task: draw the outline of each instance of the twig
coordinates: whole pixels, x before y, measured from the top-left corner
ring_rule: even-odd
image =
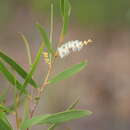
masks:
[[[16,119],[16,124],[17,130],[19,130],[19,124],[20,126],[19,122],[18,109],[19,101],[19,97],[20,96],[16,95],[16,108],[15,113],[16,111],[16,117],[15,115]]]
[[[50,63],[49,68],[47,74],[47,75],[43,84],[39,90],[38,89],[38,93],[36,97],[36,103],[35,103],[33,108],[30,114],[31,119],[32,118],[34,113],[35,112],[37,107],[39,103],[39,101],[41,97],[41,95],[44,89],[48,84],[49,83],[47,83],[52,69],[52,67]]]
[[[51,73],[53,67],[58,54],[57,55],[57,50],[54,55],[53,60],[51,57],[51,65],[50,63],[49,68],[44,82],[41,87],[38,91],[38,93],[36,97],[36,101],[30,114],[30,118],[32,118],[38,106],[41,96],[41,95],[44,90],[44,89],[48,84],[48,80]],[[54,25],[53,20],[53,12],[54,14],[53,9],[53,2],[51,5],[51,26],[50,39],[51,43],[52,41],[53,27],[53,23]],[[57,47],[63,42],[64,38],[63,33],[61,32],[59,41],[57,45]]]

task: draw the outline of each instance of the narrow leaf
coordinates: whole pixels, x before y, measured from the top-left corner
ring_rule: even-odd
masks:
[[[60,0],[60,5],[61,15],[64,16],[64,9],[65,5],[64,7],[65,0]]]
[[[67,110],[70,110],[75,108],[75,107],[79,102],[79,98],[80,100],[79,96],[68,108]]]
[[[31,51],[28,40],[26,38],[23,34],[20,33],[21,36],[25,44],[27,51],[27,52],[29,63],[30,67],[32,64],[32,62]]]
[[[53,114],[49,116],[44,120],[43,119],[40,123],[39,121],[39,124],[45,124],[43,123],[50,124],[57,123],[61,123],[73,120],[87,116],[91,115],[92,113],[92,112],[85,110],[68,110],[70,111],[61,112],[54,114]]]
[[[31,119],[24,120],[24,121],[21,125],[21,130],[26,130],[26,129],[38,124],[43,120],[47,120],[46,119],[49,115],[48,113],[47,115],[37,116],[39,117],[34,117]]]
[[[68,16],[64,16],[63,18],[63,22],[62,33],[63,37],[67,32],[69,20]]]
[[[20,89],[22,88],[22,86],[19,82],[19,81],[15,79],[15,75],[14,77],[11,72],[10,73],[1,61],[0,62],[0,71],[9,82],[14,86],[16,85],[17,88]]]
[[[40,48],[39,49],[33,64],[32,65],[32,66],[29,73],[28,74],[23,84],[21,93],[21,95],[27,86],[35,71],[40,60],[40,58],[42,54],[44,47],[43,43],[42,43]]]
[[[2,52],[0,50],[0,58],[5,62],[10,65],[13,69],[14,70],[23,78],[25,79],[27,76],[28,75],[26,71],[18,64],[12,59],[8,56]],[[32,79],[31,78],[29,82],[33,87],[37,88],[38,86],[34,80]]]
[[[6,117],[4,112],[0,112],[0,130],[13,130],[13,129]]]
[[[71,5],[69,0],[60,0],[60,5],[61,13],[62,17],[66,16],[70,16],[71,10]]]
[[[71,11],[71,5],[69,1],[70,0],[60,0],[60,5],[61,11],[63,22],[62,35],[64,36],[65,35],[67,31],[69,18]]]
[[[43,42],[44,42],[45,46],[48,50],[49,53],[52,54],[54,53],[54,51],[52,47],[52,44],[51,44],[49,39],[44,29],[40,24],[36,24],[37,29],[38,29],[41,34]]]
[[[21,130],[26,130],[24,129],[29,128],[34,125],[46,124],[61,123],[77,119],[83,117],[88,116],[92,113],[90,111],[78,110],[71,110],[69,111],[68,111],[57,113],[56,114],[46,115],[34,117],[32,119],[28,120],[27,120],[23,123],[21,128],[23,129]]]
[[[79,64],[77,64],[66,70],[65,71],[60,73],[56,76],[50,80],[49,79],[49,83],[55,83],[59,81],[63,80],[70,77],[75,74],[79,72],[85,67],[87,63],[86,62],[82,62]]]
[[[7,107],[0,104],[0,112],[11,112],[11,110]]]
[[[67,109],[67,110],[71,110],[75,108],[75,107],[79,102],[79,98],[77,98]],[[53,124],[47,129],[50,130],[55,130],[53,129],[60,125],[60,123],[55,123],[57,124]]]
[[[60,124],[55,124],[51,125],[48,129],[49,130],[53,130]]]

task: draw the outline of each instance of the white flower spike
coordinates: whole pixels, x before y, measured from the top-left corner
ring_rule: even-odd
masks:
[[[83,47],[85,45],[89,45],[87,44],[92,42],[92,41],[90,38],[88,41],[84,41],[84,42],[78,40],[72,41],[70,41],[64,44],[60,47],[58,49],[59,56],[62,58],[69,55],[71,52],[71,51],[75,52],[76,51],[80,51]]]

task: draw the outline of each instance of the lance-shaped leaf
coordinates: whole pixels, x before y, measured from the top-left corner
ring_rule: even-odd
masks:
[[[47,115],[36,116],[38,117],[33,117],[32,119],[28,119],[24,120],[24,123],[23,121],[20,128],[22,129],[20,130],[26,130],[26,129],[31,127],[35,125],[38,125],[41,121],[46,120],[46,118],[50,116],[50,114],[45,114]]]
[[[42,39],[44,43],[45,46],[50,54],[53,54],[54,52],[53,47],[52,49],[52,44],[51,44],[47,34],[43,27],[39,24],[36,24],[36,26],[40,33],[42,37]]]
[[[12,111],[7,107],[0,104],[0,112],[7,112],[7,113]]]
[[[13,77],[13,74],[7,70],[7,69],[1,61],[0,62],[0,71],[4,76],[12,85],[17,87],[18,89],[22,89],[22,85],[20,84],[18,80],[17,81],[14,75]]]
[[[57,123],[61,123],[73,120],[87,116],[89,116],[92,112],[85,110],[68,110],[70,111],[60,112],[55,114],[47,115],[40,116],[34,117],[31,119],[27,120],[23,123],[21,127],[23,129],[21,130],[26,130],[24,129],[29,128],[34,125],[49,124]]]
[[[21,32],[20,34],[22,39],[23,39],[27,52],[29,63],[30,67],[32,64],[32,60],[31,51],[28,40],[26,38]]]
[[[21,94],[22,94],[29,83],[29,82],[33,75],[35,71],[40,60],[41,56],[43,52],[44,47],[43,43],[42,43],[39,49],[33,64],[32,65],[30,71],[27,76],[22,86],[22,89]]]
[[[18,64],[11,58],[2,52],[0,50],[0,58],[5,62],[11,66],[14,71],[15,71],[24,79],[27,77],[28,73]],[[33,87],[37,88],[38,86],[35,81],[31,78],[29,82]]]
[[[69,1],[70,0],[60,0],[60,5],[61,15],[64,17],[66,15],[70,16],[71,10],[71,5]]]
[[[69,1],[70,0],[60,0],[60,7],[62,16],[63,22],[62,35],[65,35],[67,31],[69,18],[71,11],[71,5]]]
[[[82,62],[79,64],[77,64],[68,69],[63,72],[60,73],[56,76],[47,82],[50,83],[55,83],[70,77],[75,74],[81,71],[87,64],[86,62]]]
[[[77,98],[67,109],[67,110],[71,110],[75,108],[75,107],[79,102],[79,98]],[[47,129],[49,130],[53,130],[62,123],[55,123],[57,124],[53,124]]]
[[[7,119],[5,113],[4,112],[0,112],[0,130],[13,130],[13,129],[11,125]]]

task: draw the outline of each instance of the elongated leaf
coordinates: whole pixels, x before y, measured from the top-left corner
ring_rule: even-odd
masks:
[[[24,35],[20,33],[21,37],[23,40],[25,44],[27,52],[29,63],[30,67],[32,65],[32,61],[31,52],[30,46],[28,41]]]
[[[66,16],[70,16],[71,10],[71,5],[69,0],[60,0],[60,6],[62,18],[63,17],[66,15]]]
[[[0,104],[0,112],[11,112],[11,110],[7,107],[4,106]]]
[[[21,130],[26,130],[26,129],[31,127],[35,125],[37,125],[43,120],[47,120],[45,119],[51,115],[49,114],[45,115],[39,116],[38,117],[34,117],[31,119],[24,120],[24,121],[21,125]]]
[[[22,85],[20,84],[18,80],[15,79],[15,75],[14,77],[11,72],[10,73],[1,61],[0,62],[0,71],[10,83],[14,86],[15,86],[15,84],[18,89],[22,89]]]
[[[79,98],[77,98],[67,109],[67,110],[71,110],[75,108],[75,107],[79,102]],[[53,124],[47,129],[50,130],[54,130],[54,128],[55,128],[61,124],[62,123],[55,123],[57,124]]]
[[[60,4],[61,12],[63,20],[63,26],[62,31],[62,35],[65,35],[67,31],[69,18],[71,11],[71,6],[69,0],[60,0]]]
[[[82,70],[86,65],[88,63],[84,62],[79,63],[81,64],[77,64],[68,69],[63,72],[60,73],[56,76],[50,80],[49,79],[49,83],[55,83],[59,81],[63,80],[70,77],[75,74]]]
[[[0,130],[13,130],[13,129],[10,124],[5,115],[4,112],[0,112]]]
[[[79,96],[68,108],[67,110],[69,110],[74,109],[79,102]]]
[[[33,75],[35,71],[40,60],[40,58],[43,52],[44,46],[42,42],[40,49],[39,47],[39,49],[33,64],[32,65],[32,66],[29,73],[28,74],[23,84],[21,94],[22,94],[29,83],[29,82]]]
[[[53,124],[47,129],[49,130],[53,130],[57,127],[59,127],[57,126],[61,123],[56,123],[58,124]]]
[[[85,110],[78,110],[72,109],[74,110],[69,110],[64,112],[60,112],[55,114],[51,114],[53,115],[48,116],[46,120],[42,120],[42,121],[38,123],[40,124],[45,124],[43,123],[50,124],[57,123],[61,123],[73,120],[78,119],[83,117],[88,116],[92,114],[92,112]]]
[[[18,64],[12,59],[8,56],[2,52],[0,50],[0,58],[5,62],[10,65],[13,69],[14,70],[23,78],[25,79],[27,77],[28,73]],[[38,86],[34,80],[32,79],[31,78],[29,82],[33,87],[37,88]]]
[[[67,32],[69,20],[69,17],[68,16],[64,16],[63,19],[64,22],[63,22],[62,35],[64,36]]]
[[[64,6],[65,0],[60,0],[60,5],[61,15],[64,16],[64,10],[65,4]]]
[[[49,39],[44,29],[40,24],[36,24],[37,29],[38,29],[41,34],[43,42],[44,42],[45,46],[48,50],[49,53],[52,54],[54,53],[54,51],[52,47],[52,44],[51,44]]]
[[[34,125],[43,124],[50,124],[57,123],[61,123],[77,119],[83,117],[88,116],[92,113],[90,111],[78,110],[69,110],[71,111],[67,111],[54,114],[48,115],[46,115],[34,117],[32,119],[28,120],[27,120],[23,123],[21,127],[23,129],[21,130],[26,130],[24,129],[29,128]]]

